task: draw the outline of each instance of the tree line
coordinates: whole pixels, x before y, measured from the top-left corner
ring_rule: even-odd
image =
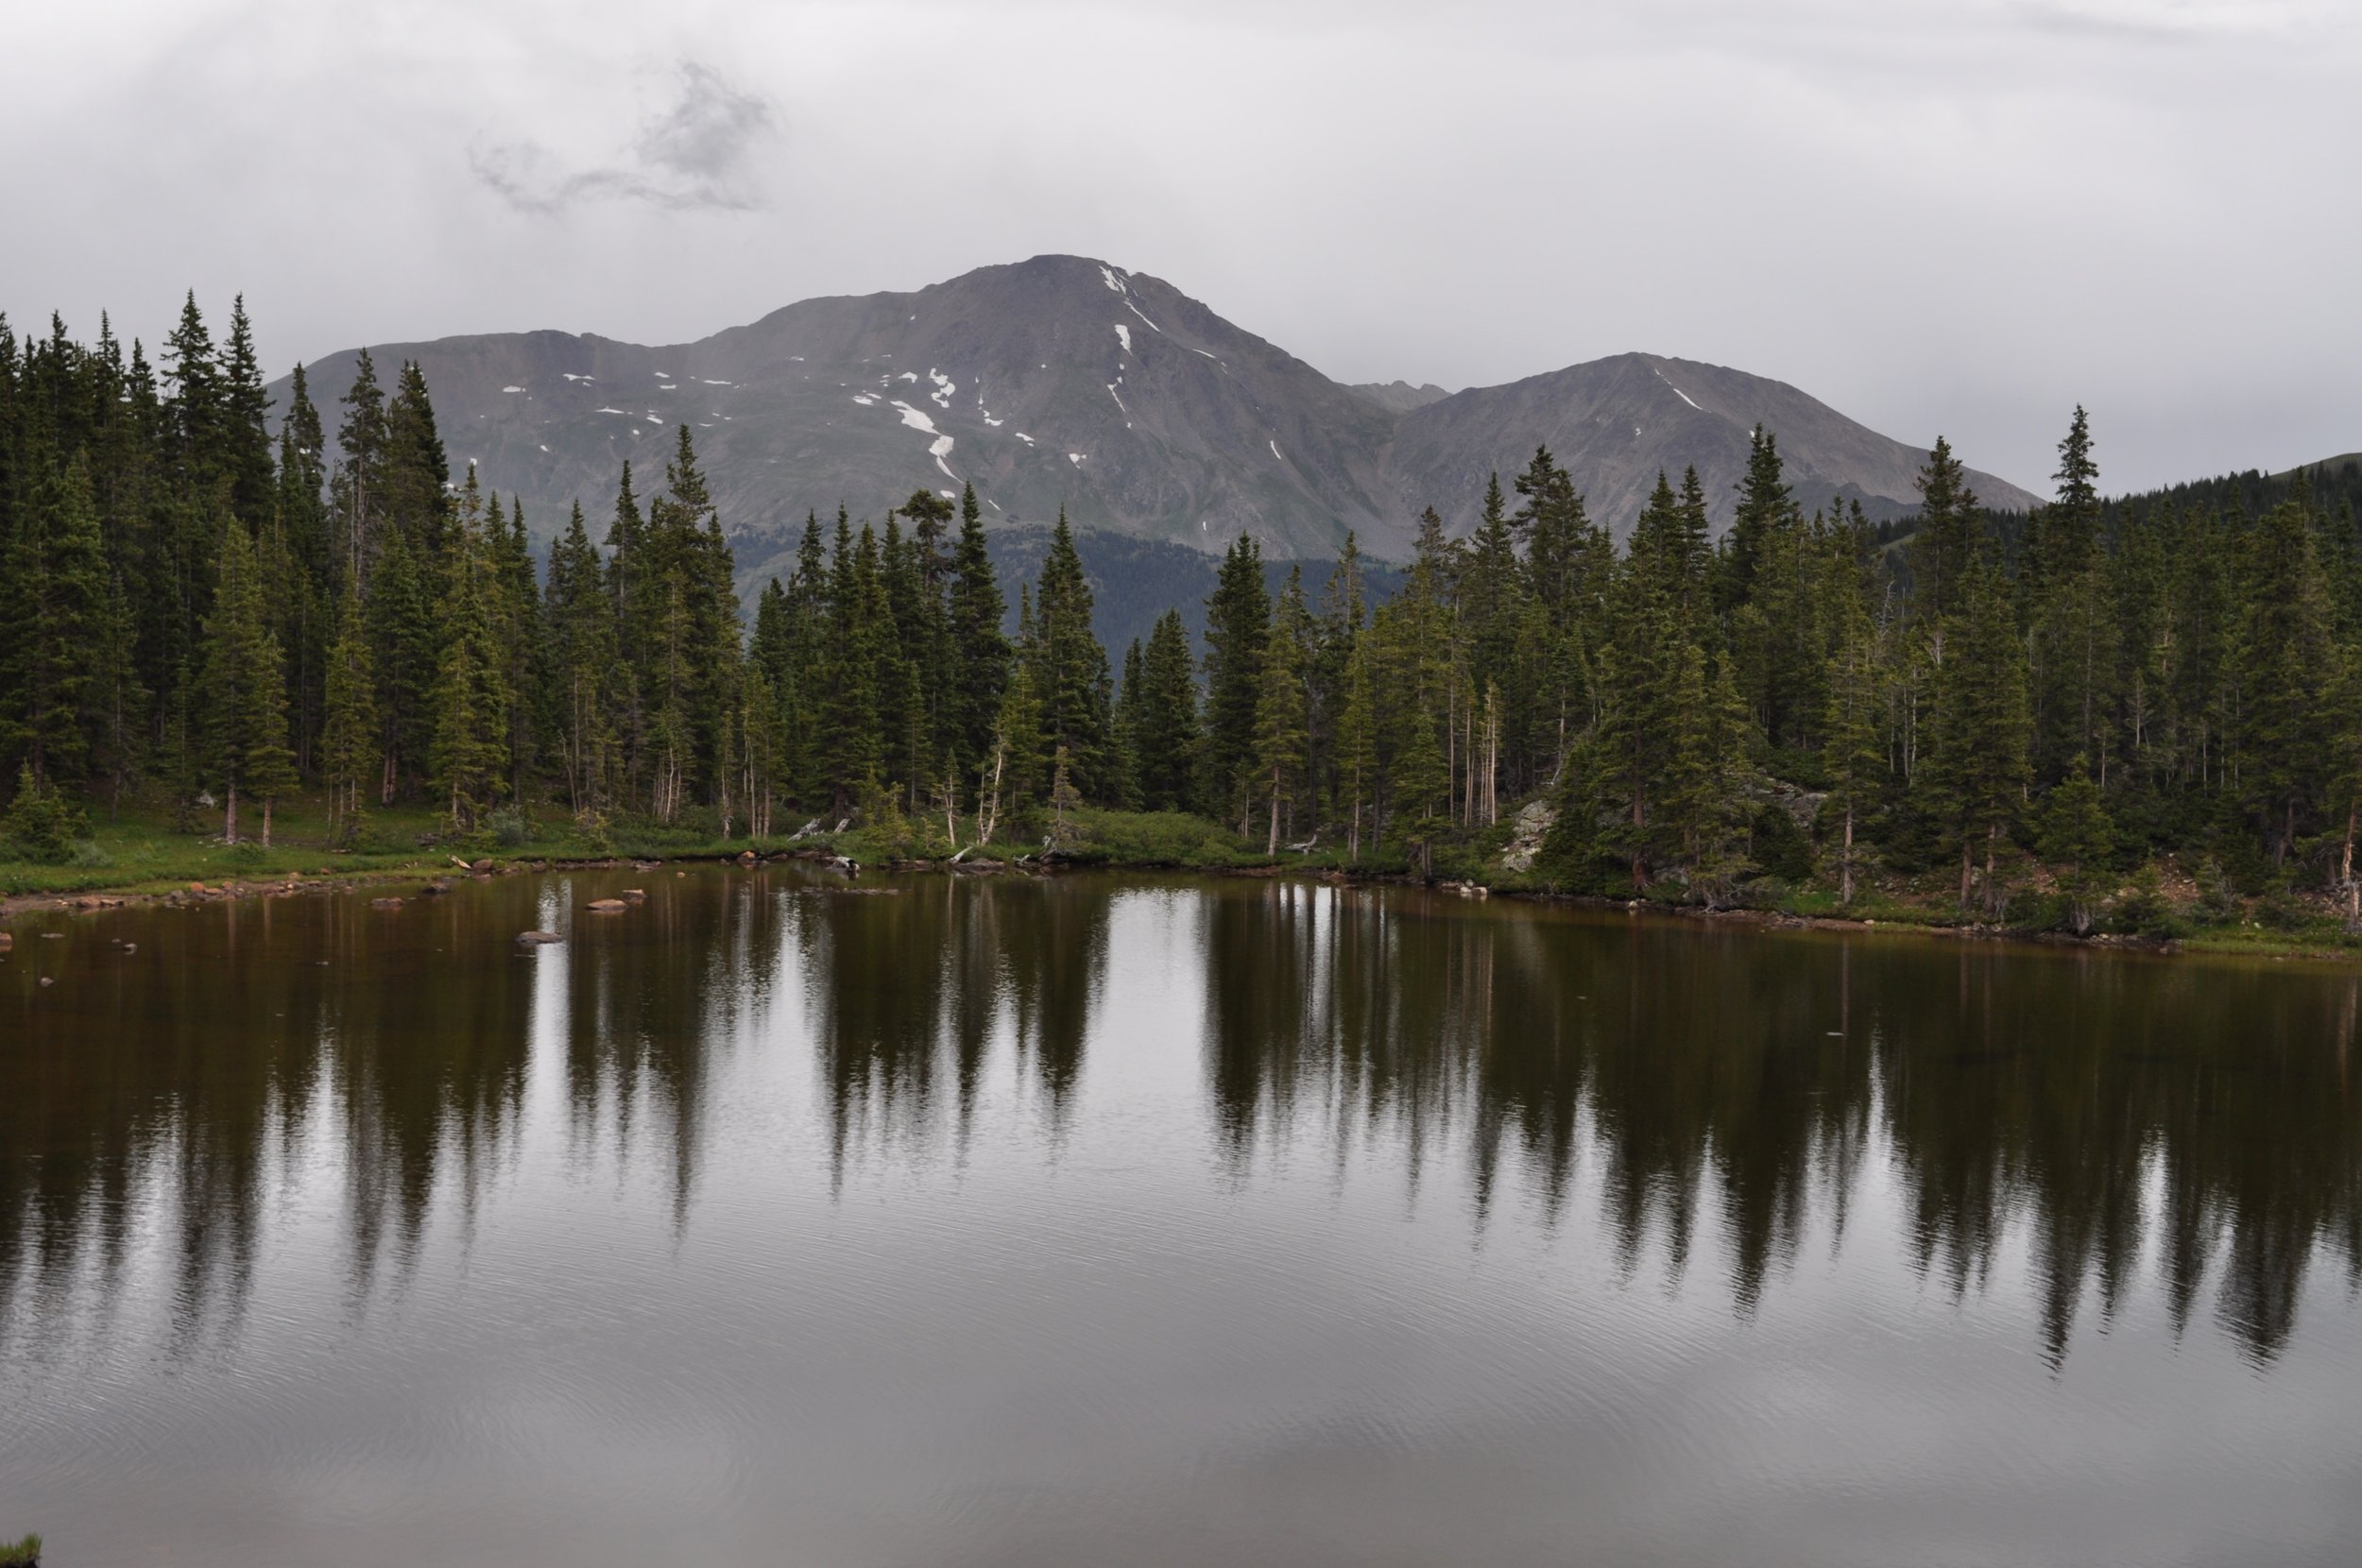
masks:
[[[988,556],[976,496],[917,491],[877,521],[808,517],[793,568],[741,610],[733,556],[687,427],[646,494],[627,463],[598,534],[578,504],[539,564],[521,507],[451,469],[420,367],[359,361],[353,385],[324,413],[297,370],[276,431],[242,303],[217,343],[192,297],[155,366],[136,341],[0,336],[0,740],[20,840],[145,788],[192,824],[210,796],[231,839],[270,836],[273,804],[311,786],[347,843],[385,806],[429,801],[455,835],[557,806],[596,837],[624,818],[770,840],[793,825],[896,824],[958,844],[1073,832],[1084,807],[1198,812],[1259,844],[1432,862],[1439,844],[1497,840],[1509,806],[1542,797],[1558,809],[1536,871],[1558,886],[1724,898],[1754,878],[1823,879],[1846,901],[1869,874],[1955,877],[1961,906],[1999,915],[2028,853],[2053,871],[2080,923],[2128,870],[2183,852],[2229,884],[2305,880],[2348,891],[2362,796],[2362,542],[2353,469],[2104,500],[2083,411],[2062,440],[2055,501],[2027,517],[1984,512],[1946,442],[1934,445],[1906,529],[1794,502],[1773,432],[1755,430],[1731,527],[1717,539],[1698,475],[1664,476],[1620,548],[1548,450],[1487,492],[1473,534],[1449,540],[1430,507],[1397,590],[1373,595],[1353,540],[1317,586],[1292,570],[1275,591],[1251,537],[1225,552],[1198,648],[1176,609],[1112,660],[1092,629],[1093,590],[1066,520],[1013,612]]]

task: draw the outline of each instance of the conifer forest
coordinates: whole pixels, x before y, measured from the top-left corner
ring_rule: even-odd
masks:
[[[2151,900],[2168,865],[2214,898],[2309,894],[2354,910],[2362,780],[2362,476],[2353,468],[2211,481],[2131,499],[2106,499],[2084,411],[2063,420],[2053,502],[2028,516],[1983,510],[1943,440],[1926,456],[1917,519],[1873,526],[1859,510],[1802,512],[1784,483],[1777,431],[1757,429],[1733,526],[1716,539],[1696,475],[1666,475],[1620,546],[1547,450],[1489,486],[1473,535],[1450,539],[1430,509],[1399,591],[1373,594],[1350,538],[1333,569],[1273,580],[1251,537],[1228,547],[1198,647],[1176,608],[1127,649],[1101,646],[1083,554],[1062,518],[1036,587],[997,582],[976,496],[919,491],[881,518],[809,518],[794,569],[740,602],[731,549],[687,425],[659,473],[621,467],[609,501],[574,511],[539,559],[522,509],[450,462],[418,366],[362,365],[349,395],[317,405],[298,370],[288,407],[271,409],[242,305],[217,336],[192,298],[157,355],[114,338],[0,334],[0,741],[11,854],[62,854],[87,820],[143,801],[190,830],[270,844],[275,805],[300,792],[326,802],[331,838],[350,844],[393,805],[429,806],[454,845],[522,820],[569,821],[593,843],[627,822],[689,827],[755,846],[867,826],[939,849],[1072,844],[1087,811],[1193,812],[1265,857],[1291,851],[1430,874],[1467,844],[1500,846],[1525,802],[1554,810],[1530,876],[1558,891],[1731,904],[1765,887],[1818,890],[1835,909],[1878,879],[1916,878],[1967,918],[1998,920],[2035,898],[2074,930]]]

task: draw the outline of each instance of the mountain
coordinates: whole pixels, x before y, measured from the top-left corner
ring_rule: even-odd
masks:
[[[1450,396],[1446,389],[1429,383],[1414,386],[1404,381],[1397,380],[1390,383],[1355,383],[1349,388],[1392,413],[1402,415]]]
[[[1874,521],[1916,510],[1914,481],[1927,452],[1873,432],[1787,383],[1698,362],[1628,352],[1494,387],[1470,389],[1422,406],[1404,417],[1387,466],[1401,507],[1435,504],[1452,534],[1473,526],[1489,475],[1522,469],[1538,445],[1548,447],[1573,474],[1594,518],[1622,527],[1641,510],[1660,470],[1677,478],[1686,466],[1697,467],[1717,524],[1729,521],[1754,427],[1759,422],[1776,436],[1791,489],[1806,509],[1858,499]],[[1984,504],[2014,510],[2038,503],[2038,498],[1993,475],[1971,470],[1971,486]]]
[[[2312,470],[2335,474],[2350,468],[2362,468],[2362,451],[2340,454],[2273,476],[2277,480],[2286,480],[2302,472]]]
[[[1048,521],[1063,507],[1078,527],[1217,551],[1251,533],[1275,556],[1330,557],[1350,529],[1375,556],[1407,556],[1418,510],[1429,503],[1464,529],[1490,472],[1513,473],[1547,442],[1605,522],[1627,526],[1658,469],[1696,465],[1721,519],[1744,463],[1747,432],[1758,418],[1777,434],[1806,502],[1857,494],[1880,516],[1908,509],[1920,450],[1873,433],[1789,386],[1733,370],[1631,353],[1489,389],[1343,385],[1159,280],[1083,257],[1045,256],[976,270],[915,292],[808,299],[693,343],[653,347],[546,331],[371,347],[383,381],[406,358],[421,362],[454,464],[474,460],[487,485],[523,499],[538,533],[554,533],[575,499],[601,527],[624,460],[642,465],[641,490],[656,488],[675,424],[689,423],[727,524],[777,543],[811,511],[876,517],[915,489],[974,483],[995,525]],[[332,430],[357,359],[349,349],[306,367]],[[1976,475],[1977,492],[1997,506],[2034,501],[2000,480]]]

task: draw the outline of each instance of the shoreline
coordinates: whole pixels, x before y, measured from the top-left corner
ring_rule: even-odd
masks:
[[[2362,952],[2254,933],[2169,939],[2101,931],[2080,937],[2067,932],[2019,930],[1979,923],[1802,913],[1771,909],[1721,908],[1495,885],[1469,878],[1423,881],[1406,873],[1309,864],[1297,868],[1267,860],[1209,866],[1087,851],[1045,861],[1029,854],[1007,860],[996,855],[960,862],[945,859],[898,859],[862,865],[867,870],[896,874],[1059,876],[1090,871],[1166,872],[1235,878],[1310,878],[1338,885],[1414,888],[1478,900],[1498,897],[1535,904],[1780,930],[1907,934],[1933,939],[2135,954],[2160,958],[2204,955],[2362,964]],[[832,861],[846,857],[826,843],[763,851],[700,849],[636,855],[494,855],[439,868],[410,866],[243,877],[157,887],[153,878],[71,891],[0,895],[0,939],[19,918],[39,913],[76,914],[139,907],[181,908],[244,898],[278,898],[411,885],[419,897],[446,895],[461,881],[558,872]]]

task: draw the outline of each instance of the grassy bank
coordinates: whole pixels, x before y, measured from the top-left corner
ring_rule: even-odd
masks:
[[[1052,847],[1038,823],[980,847],[935,820],[888,815],[840,833],[724,839],[712,821],[675,826],[626,820],[589,833],[558,810],[504,814],[491,828],[457,838],[447,834],[430,808],[398,807],[372,813],[358,843],[332,848],[324,807],[316,797],[284,801],[274,821],[274,847],[225,844],[217,810],[182,824],[160,803],[130,802],[115,812],[93,811],[89,833],[62,864],[0,859],[0,895],[21,906],[58,896],[164,895],[198,881],[213,887],[318,879],[421,879],[450,873],[454,858],[505,865],[598,861],[713,860],[802,849],[840,854],[872,866],[964,861],[1038,863]],[[1316,841],[1309,850],[1266,853],[1265,843],[1197,815],[1083,810],[1052,857],[1059,865],[1251,874],[1283,871],[1395,881],[1412,878],[1416,863],[1399,840],[1349,855],[1343,839]],[[2202,898],[2187,878],[2140,890],[2129,887],[2101,907],[2093,935],[2198,951],[2277,955],[2362,956],[2362,946],[2325,897]],[[1850,905],[1819,881],[1759,878],[1732,888],[1723,911],[1771,920],[1845,922],[2034,938],[2063,935],[2065,908],[2033,867],[2002,922],[1990,926],[1961,917],[1945,878],[1867,878]],[[1431,850],[1432,879],[1515,896],[1566,898],[1567,890],[1539,873],[1507,868],[1514,829],[1507,820],[1498,827],[1444,835]],[[1672,910],[1697,907],[1688,888],[1669,883],[1640,891],[1639,903]],[[1634,896],[1617,892],[1586,901],[1625,903]]]

